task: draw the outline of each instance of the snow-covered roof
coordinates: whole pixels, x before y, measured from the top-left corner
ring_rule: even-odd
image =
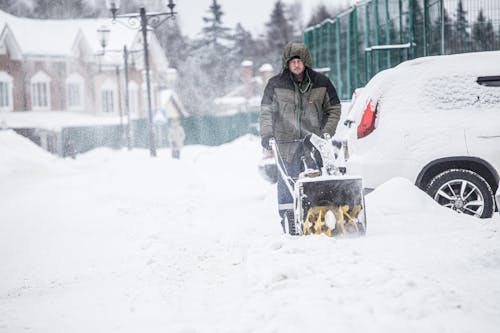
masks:
[[[47,20],[16,17],[0,10],[0,32],[4,35],[10,30],[23,56],[56,56],[63,57],[78,56],[75,52],[79,42],[84,43],[90,54],[95,55],[102,51],[97,30],[105,25],[110,31],[106,50],[114,50],[121,51],[126,44],[129,50],[142,49],[142,36],[139,30],[129,28],[117,22],[113,23],[111,18],[54,20]],[[155,36],[152,32],[149,36],[150,50],[161,71],[168,69],[168,63]],[[103,62],[122,63],[122,57],[118,54],[109,52]]]
[[[23,54],[30,55],[65,56],[70,55],[73,44],[78,32],[78,27],[70,21],[62,20],[58,21],[52,20],[39,20],[16,17],[0,10],[0,22],[2,22],[1,30],[8,26],[14,35],[19,46]],[[49,40],[50,36],[57,36],[56,40]]]
[[[273,68],[271,64],[267,63],[264,64],[259,68],[259,72],[272,72],[273,70]]]

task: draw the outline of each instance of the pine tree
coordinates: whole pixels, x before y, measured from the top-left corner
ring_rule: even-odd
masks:
[[[187,58],[188,53],[189,43],[188,37],[184,36],[181,31],[178,20],[169,20],[155,29],[155,32],[160,44],[165,51],[170,67],[177,68],[180,62]]]
[[[307,25],[308,26],[312,26],[320,23],[326,19],[332,17],[331,13],[328,10],[326,6],[322,3],[314,9],[313,12],[312,16]]]
[[[479,12],[479,13],[475,23],[473,24],[472,33],[472,39],[474,43],[474,51],[483,51],[492,50],[495,38],[495,35],[492,24],[491,19],[487,22],[482,9]]]
[[[239,22],[234,30],[234,34],[232,38],[234,42],[234,46],[233,48],[232,55],[237,59],[241,60],[248,59],[253,61],[256,57],[256,41],[252,38],[252,34],[246,30]]]
[[[444,8],[443,13],[443,22],[441,22],[441,17],[437,17],[432,25],[430,37],[429,41],[430,43],[430,55],[436,55],[441,54],[442,35],[442,24],[444,24],[444,54],[449,53],[451,45],[452,37],[452,27],[453,23],[452,23],[447,11]]]
[[[230,29],[222,25],[222,17],[224,13],[221,8],[221,6],[216,0],[212,0],[212,3],[208,11],[211,15],[207,17],[203,17],[203,20],[206,24],[202,31],[204,35],[204,42],[212,45],[217,47],[221,45],[221,40],[230,40]]]
[[[269,53],[273,59],[273,64],[274,68],[281,68],[281,54],[286,44],[291,41],[293,34],[293,28],[285,15],[285,5],[279,0],[275,2],[273,10],[271,14],[270,21],[266,23],[267,31],[266,37]]]
[[[459,0],[457,7],[456,13],[455,30],[455,34],[454,39],[457,43],[457,47],[453,53],[461,52],[465,52],[469,51],[468,43],[469,39],[469,33],[467,29],[469,25],[466,17],[467,13],[464,9],[463,5],[462,0]]]
[[[416,45],[413,46],[415,51],[414,56],[419,57],[424,55],[424,48],[427,47],[424,43],[424,23],[423,12],[421,7],[418,1],[413,1],[413,13],[414,35],[414,40],[413,40]]]
[[[179,81],[179,90],[183,97],[183,101],[193,114],[208,114],[214,112],[213,102],[215,98],[225,95],[234,85],[236,80],[234,75],[237,64],[239,64],[230,51],[232,47],[233,42],[229,33],[230,29],[223,26],[222,19],[223,13],[222,9],[217,0],[213,0],[211,5],[208,11],[210,15],[203,18],[205,25],[202,29],[201,34],[201,38],[193,42],[189,54],[184,61],[179,64],[179,72],[181,77]]]
[[[303,10],[302,3],[298,0],[293,3],[288,5],[286,9],[286,14],[292,26],[293,30],[293,40],[299,41],[303,39],[304,24],[302,19],[303,15]]]

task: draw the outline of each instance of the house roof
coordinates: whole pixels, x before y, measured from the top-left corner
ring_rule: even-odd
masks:
[[[16,17],[0,10],[0,33],[4,35],[10,32],[13,36],[21,54],[25,56],[49,56],[64,57],[79,56],[78,51],[79,43],[82,43],[90,55],[95,55],[102,51],[97,32],[98,27],[105,26],[111,30],[106,50],[122,50],[125,44],[130,50],[142,48],[142,36],[139,30],[129,28],[117,22],[113,23],[111,18],[54,20],[47,20]],[[168,62],[163,52],[157,50],[161,48],[155,35],[150,33],[150,49],[153,57],[161,70],[168,68]],[[122,63],[122,57],[118,54],[109,52],[103,61],[107,63]]]

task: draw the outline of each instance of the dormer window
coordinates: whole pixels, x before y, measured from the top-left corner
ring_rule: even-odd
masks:
[[[68,77],[66,81],[67,99],[67,106],[69,110],[74,111],[82,111],[84,108],[83,98],[84,94],[84,81],[82,77],[78,74],[74,73]]]
[[[0,71],[0,111],[13,111],[12,90],[12,83],[13,81],[12,76],[3,71]]]
[[[31,91],[32,109],[36,111],[45,111],[50,110],[50,78],[45,72],[40,71],[32,77],[31,82]]]

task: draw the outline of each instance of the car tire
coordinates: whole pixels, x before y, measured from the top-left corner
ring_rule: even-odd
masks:
[[[482,218],[488,218],[492,216],[495,210],[494,197],[491,187],[486,180],[477,173],[466,169],[451,169],[441,173],[434,177],[426,188],[426,192],[436,201],[440,204],[458,212]]]

